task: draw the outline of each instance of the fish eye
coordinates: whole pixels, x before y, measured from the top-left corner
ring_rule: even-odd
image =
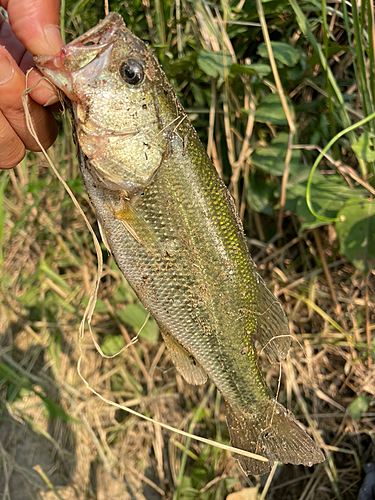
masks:
[[[121,64],[119,71],[122,79],[127,83],[133,85],[138,85],[143,82],[144,78],[144,71],[143,67],[137,60],[130,58]]]

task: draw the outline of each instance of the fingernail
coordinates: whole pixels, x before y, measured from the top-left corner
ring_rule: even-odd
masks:
[[[57,53],[60,49],[63,43],[62,40],[59,27],[56,25],[46,25],[44,28],[45,39],[52,50],[50,53],[51,55]]]
[[[14,71],[12,63],[9,57],[5,55],[0,55],[0,84],[6,84],[12,77],[14,73]]]

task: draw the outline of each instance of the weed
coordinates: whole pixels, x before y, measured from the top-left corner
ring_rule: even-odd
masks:
[[[311,469],[278,465],[268,483],[244,477],[230,453],[179,437],[103,403],[86,390],[77,374],[79,324],[88,300],[96,266],[94,245],[82,219],[41,156],[30,153],[14,172],[0,173],[0,468],[0,489],[7,498],[108,498],[154,498],[218,500],[245,487],[264,498],[309,500],[356,499],[361,479],[361,465],[374,460],[374,406],[375,252],[374,164],[375,158],[374,8],[371,1],[331,3],[293,0],[218,2],[169,0],[124,2],[112,0],[109,7],[122,14],[128,27],[151,45],[234,198],[241,216],[258,269],[285,307],[292,331],[304,348],[293,343],[289,360],[283,366],[280,401],[304,421],[328,454],[326,463]],[[113,360],[100,357],[89,340],[84,342],[84,377],[106,398],[203,437],[229,442],[220,399],[211,385],[196,388],[187,385],[175,371],[150,318],[137,343]],[[103,246],[104,272],[93,322],[94,336],[108,356],[130,341],[147,317],[142,307]],[[59,137],[50,153],[56,166],[78,199],[99,238],[99,233],[79,172],[69,121],[63,116]],[[92,0],[66,0],[62,4],[62,26],[68,41],[87,30],[104,16],[104,6]],[[267,383],[276,391],[279,369],[260,356]],[[314,161],[318,167],[309,179]]]

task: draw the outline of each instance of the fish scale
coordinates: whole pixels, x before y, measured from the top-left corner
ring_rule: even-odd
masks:
[[[236,447],[263,455],[269,463],[246,457],[237,457],[246,474],[262,474],[269,471],[274,461],[310,466],[323,460],[323,454],[291,414],[271,397],[259,368],[255,340],[259,343],[271,362],[277,362],[285,358],[290,345],[288,323],[281,306],[257,273],[247,247],[242,225],[231,198],[182,108],[158,63],[144,43],[126,29],[119,14],[110,13],[103,21],[53,56],[35,57],[38,68],[71,99],[80,165],[86,188],[109,247],[120,269],[146,308],[155,318],[177,369],[188,382],[201,385],[209,376],[223,396],[231,443]]]
[[[247,339],[256,327],[249,303],[255,307],[253,266],[244,241],[238,240],[236,227],[227,222],[228,217],[235,218],[230,206],[226,201],[227,194],[220,180],[212,181],[212,163],[203,162],[206,158],[202,147],[200,169],[195,174],[197,183],[193,182],[193,175],[186,177],[187,165],[182,163],[176,166],[174,161],[165,161],[161,170],[151,185],[144,190],[144,194],[130,203],[148,225],[160,247],[150,248],[145,240],[143,246],[125,231],[115,217],[111,220],[97,213],[105,230],[112,234],[118,225],[116,244],[111,246],[121,249],[114,253],[117,263],[144,304],[161,326],[177,339],[200,364],[204,363],[207,372],[228,400],[237,400],[239,394],[244,408],[251,408],[258,400],[259,392],[264,393],[265,388],[252,373],[251,361],[255,361],[255,351],[251,348],[247,357],[228,356],[228,350],[234,351],[250,345]],[[212,265],[200,265],[201,256],[216,248],[216,240],[221,241],[222,253],[218,253]],[[211,196],[201,196],[198,204],[194,192],[206,177],[209,181],[206,187]],[[232,337],[222,335],[221,330],[233,330],[233,321],[240,332]],[[239,299],[222,307],[222,297],[227,297],[229,292]],[[202,301],[201,289],[209,282],[210,294]],[[111,193],[106,195],[105,204],[117,208]],[[87,185],[93,206],[100,204],[92,195],[92,187]],[[181,140],[172,138],[172,148],[181,148]],[[237,314],[240,308],[250,311],[246,316]],[[242,294],[244,282],[248,282],[248,293]],[[191,156],[187,153],[184,157],[185,163],[191,162]],[[235,260],[239,261],[239,266],[227,266]],[[171,255],[166,254],[164,248],[173,248]],[[152,281],[141,279],[145,275],[152,276]],[[178,302],[176,302],[176,286],[178,280]],[[91,175],[84,176],[85,182],[90,181]],[[207,220],[211,221],[211,229],[207,228]],[[239,379],[238,373],[244,373],[244,377]],[[175,221],[179,221],[178,231]],[[195,220],[191,223],[192,213]],[[254,391],[248,390],[253,385]],[[231,274],[235,269],[235,277]]]

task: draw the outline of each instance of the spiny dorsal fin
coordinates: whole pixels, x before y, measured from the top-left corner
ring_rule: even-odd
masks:
[[[267,287],[262,278],[258,274],[257,320],[257,330],[255,336],[271,363],[275,363],[285,359],[290,347],[291,340],[288,322],[285,314],[279,301]]]
[[[205,383],[207,379],[207,375],[203,368],[196,361],[180,344],[161,328],[160,330],[170,354],[172,360],[178,371],[189,384],[196,385],[201,385]]]

